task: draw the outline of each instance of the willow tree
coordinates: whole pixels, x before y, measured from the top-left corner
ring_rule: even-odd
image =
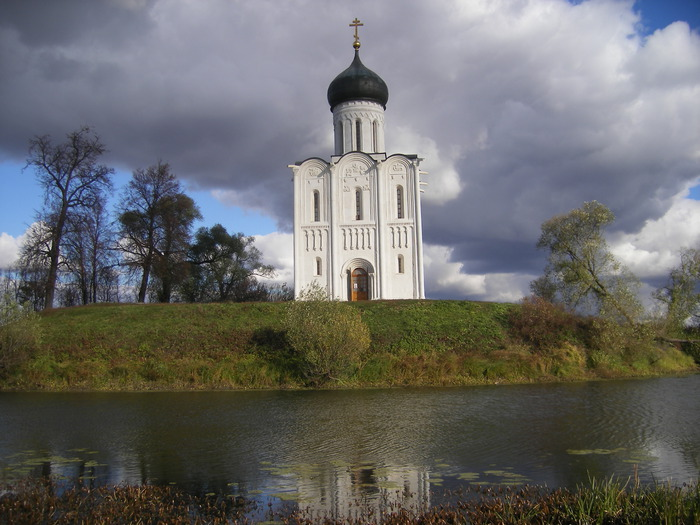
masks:
[[[105,151],[105,147],[99,138],[90,127],[83,127],[78,130],[68,134],[66,142],[55,145],[49,135],[37,136],[30,140],[29,155],[26,166],[33,168],[38,181],[44,190],[44,206],[39,218],[49,230],[48,271],[45,287],[45,307],[49,308],[53,306],[59,267],[62,259],[61,254],[62,243],[69,223],[70,214],[79,211],[91,210],[99,203],[103,201],[105,191],[111,188],[111,179],[112,169],[97,162]]]
[[[633,325],[638,321],[643,311],[642,305],[637,296],[639,281],[625,266],[611,254],[602,230],[614,221],[614,215],[608,207],[596,201],[591,201],[565,214],[556,216],[543,223],[537,247],[549,251],[544,275],[531,283],[531,289],[537,295],[563,304],[573,310],[583,310],[617,322]]]
[[[682,334],[687,324],[697,325],[700,320],[700,250],[687,248],[680,251],[680,265],[671,270],[666,285],[656,290],[652,295],[666,307],[666,330],[672,334]]]
[[[275,269],[270,265],[263,264],[262,253],[254,244],[255,238],[241,233],[229,234],[220,223],[210,228],[200,228],[195,235],[195,240],[190,248],[189,255],[191,266],[191,274],[182,294],[188,301],[237,301],[260,300],[260,288],[256,277],[272,277]]]

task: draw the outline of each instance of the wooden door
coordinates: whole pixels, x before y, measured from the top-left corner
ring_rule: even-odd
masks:
[[[363,268],[357,268],[352,272],[351,287],[352,294],[350,299],[353,301],[368,300],[368,274]]]

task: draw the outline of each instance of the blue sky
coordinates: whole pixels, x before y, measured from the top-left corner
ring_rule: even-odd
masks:
[[[360,0],[352,4],[291,0],[282,7],[274,0],[212,1],[205,4],[162,0],[67,1],[9,0],[0,5],[0,167],[0,264],[32,221],[42,196],[31,171],[22,172],[30,136],[49,133],[57,140],[85,123],[94,127],[110,150],[104,161],[117,169],[117,193],[134,169],[167,160],[205,216],[200,225],[223,224],[229,231],[261,236],[260,246],[285,279],[290,277],[292,200],[289,164],[312,156],[329,157],[332,149],[331,116],[324,96],[328,84],[352,59],[350,20],[357,16],[366,23],[361,30],[363,62],[386,80],[390,94],[386,113],[388,152],[416,153],[425,158],[424,232],[428,296],[512,301],[527,292],[527,284],[542,269],[543,256],[534,248],[542,221],[593,199],[606,203],[618,217],[610,242],[632,268],[653,284],[669,269],[679,246],[699,244],[699,177],[700,3],[696,0],[590,0],[474,1]]]
[[[16,237],[22,235],[34,219],[33,210],[40,209],[43,203],[42,189],[36,182],[31,168],[24,170],[24,164],[13,162],[0,163],[0,178],[3,182],[3,190],[0,199],[0,231]],[[276,230],[275,221],[255,210],[246,210],[237,206],[225,206],[213,196],[210,190],[190,190],[185,192],[194,199],[202,211],[203,219],[197,224],[203,226],[211,226],[217,223],[238,225],[238,230],[250,235],[257,235],[270,233]],[[131,173],[118,172],[113,177],[114,186],[121,190],[131,177]],[[112,206],[116,205],[116,199],[112,198]]]

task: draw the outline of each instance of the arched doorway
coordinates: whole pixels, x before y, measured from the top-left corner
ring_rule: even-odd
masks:
[[[369,300],[368,291],[368,272],[362,268],[357,268],[351,272],[351,300],[354,301]]]

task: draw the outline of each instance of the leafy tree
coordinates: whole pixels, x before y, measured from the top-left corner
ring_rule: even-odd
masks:
[[[362,319],[358,310],[347,304],[328,299],[326,290],[317,286],[311,286],[300,293],[298,300],[290,303],[287,310],[284,324],[288,340],[291,346],[301,359],[303,371],[311,382],[322,383],[339,378],[353,367],[359,364],[361,359],[368,349],[371,341],[369,329]]]
[[[199,210],[192,199],[184,194],[178,181],[167,163],[159,162],[145,169],[139,169],[133,172],[132,178],[123,192],[120,205],[121,212],[118,216],[120,241],[117,248],[123,253],[123,264],[141,273],[137,299],[140,303],[145,301],[152,272],[159,281],[158,300],[169,301],[173,285],[182,278],[183,263],[190,238],[191,227],[195,219],[201,217]]]
[[[271,277],[274,273],[274,267],[262,264],[262,254],[254,245],[254,237],[239,233],[230,235],[220,223],[210,228],[200,228],[195,235],[195,239],[189,251],[189,259],[192,265],[191,276],[183,291],[185,297],[191,301],[232,301],[265,300],[268,294],[264,287],[259,286],[256,277]]]
[[[681,262],[679,266],[671,271],[666,285],[656,290],[653,294],[654,298],[661,302],[666,307],[666,331],[677,334],[682,333],[687,323],[696,324],[700,319],[700,250],[694,249],[683,249],[680,254]]]
[[[639,281],[609,251],[602,229],[613,222],[615,216],[606,206],[592,200],[566,214],[553,217],[542,224],[538,247],[550,251],[544,275],[531,284],[533,293],[547,299],[555,299],[570,308],[588,310],[612,321],[634,325],[642,314],[643,308],[637,296]]]
[[[175,287],[184,281],[188,274],[189,267],[187,259],[192,226],[195,220],[201,218],[201,214],[193,199],[183,193],[177,194],[164,198],[159,208],[160,222],[162,226],[162,234],[161,241],[156,247],[153,269],[155,295],[157,302],[170,302]]]
[[[61,256],[62,243],[71,213],[78,210],[88,210],[92,208],[105,190],[111,188],[111,179],[112,169],[98,163],[98,159],[105,151],[105,147],[90,127],[84,127],[67,135],[67,141],[61,144],[54,144],[48,135],[36,137],[30,140],[29,155],[26,165],[33,167],[38,181],[44,190],[44,206],[41,217],[49,231],[48,272],[45,285],[45,307],[53,307]]]

